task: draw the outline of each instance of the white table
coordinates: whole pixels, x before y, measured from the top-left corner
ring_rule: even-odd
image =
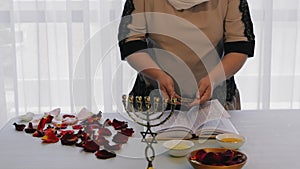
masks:
[[[42,144],[40,139],[32,137],[24,132],[16,132],[12,123],[17,120],[12,118],[0,131],[0,168],[7,169],[77,169],[85,168],[110,169],[139,169],[146,168],[147,163],[144,156],[145,143],[141,143],[140,135],[137,130],[134,137],[130,138],[128,143],[123,146],[121,150],[117,152],[117,157],[106,160],[99,160],[92,154],[81,151],[82,148],[63,146],[59,143],[53,144]],[[254,110],[252,111],[234,111],[230,112],[232,121],[241,134],[247,138],[247,142],[240,150],[248,155],[248,161],[243,169],[284,169],[282,168],[296,169],[300,168],[299,158],[300,150],[300,110]],[[166,153],[159,142],[155,146],[155,150],[157,155],[154,162],[154,168],[159,169],[193,169],[184,157],[180,158],[172,158]],[[219,147],[213,139],[201,144],[196,140],[194,149],[209,147]],[[106,114],[110,116],[113,114]],[[129,125],[135,125],[130,123]]]

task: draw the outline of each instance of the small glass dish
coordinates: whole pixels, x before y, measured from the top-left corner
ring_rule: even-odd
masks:
[[[163,143],[164,148],[168,150],[168,154],[174,157],[179,157],[186,156],[194,145],[195,144],[191,141],[187,140],[170,140]]]
[[[237,149],[241,147],[245,142],[246,140],[244,136],[237,134],[230,133],[226,133],[224,134],[220,134],[216,136],[216,139],[217,141],[220,145],[221,146],[225,148],[233,149]]]

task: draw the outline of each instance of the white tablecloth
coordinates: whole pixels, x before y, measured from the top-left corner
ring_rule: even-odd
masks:
[[[63,146],[59,143],[53,144],[42,144],[40,138],[34,138],[24,132],[16,132],[12,123],[17,120],[12,118],[0,131],[0,163],[1,169],[71,169],[93,168],[102,169],[139,169],[146,168],[147,162],[144,158],[145,143],[142,143],[138,129],[136,129],[135,136],[129,139],[129,142],[123,146],[121,150],[116,152],[118,157],[112,159],[104,160],[97,159],[93,153],[86,153],[77,147]],[[300,169],[299,159],[300,149],[300,110],[254,110],[252,111],[234,111],[230,112],[232,121],[240,133],[245,136],[247,140],[244,146],[239,149],[248,155],[248,161],[243,169],[282,169],[286,168],[293,169]],[[174,158],[169,156],[162,147],[162,141],[154,146],[157,155],[154,161],[154,168],[159,169],[190,169],[192,168],[185,158]],[[196,139],[194,149],[209,147],[219,147],[214,140],[210,140],[204,143],[200,143]],[[110,117],[115,117],[119,119],[125,117],[110,113],[106,115]],[[135,124],[129,123],[133,127]]]

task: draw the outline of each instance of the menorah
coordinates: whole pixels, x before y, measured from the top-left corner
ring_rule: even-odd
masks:
[[[147,162],[148,160],[148,165],[147,169],[153,168],[152,164],[154,160],[155,156],[155,152],[152,144],[157,142],[156,138],[157,134],[150,129],[152,128],[161,125],[167,121],[172,115],[174,111],[177,102],[177,98],[171,98],[170,100],[166,99],[160,99],[159,97],[155,97],[151,98],[150,96],[141,97],[143,96],[135,96],[130,95],[127,100],[127,95],[123,95],[122,98],[123,105],[125,110],[131,119],[138,124],[146,127],[146,131],[141,131],[142,138],[142,142],[145,142],[147,145],[145,149],[145,155]],[[170,107],[170,111],[166,115],[166,109],[169,103]],[[150,149],[153,155],[149,156],[149,153]],[[147,138],[147,135],[151,135],[151,137]]]

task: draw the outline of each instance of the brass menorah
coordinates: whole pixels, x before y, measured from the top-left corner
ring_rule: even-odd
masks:
[[[158,97],[151,98],[150,96],[141,97],[143,96],[135,96],[130,95],[127,100],[127,95],[123,95],[122,98],[123,105],[125,110],[131,119],[138,124],[143,126],[147,128],[146,131],[141,131],[142,138],[142,142],[145,142],[147,145],[145,149],[145,156],[148,163],[148,169],[153,169],[152,163],[155,157],[155,152],[152,144],[157,142],[156,137],[157,133],[152,132],[151,128],[161,125],[167,121],[172,115],[174,111],[177,102],[177,98],[171,98],[170,100],[166,99],[162,99]],[[170,110],[166,116],[166,109],[169,103],[170,107]],[[152,156],[149,156],[148,150],[152,150]],[[147,135],[151,135],[151,140],[147,139]]]

